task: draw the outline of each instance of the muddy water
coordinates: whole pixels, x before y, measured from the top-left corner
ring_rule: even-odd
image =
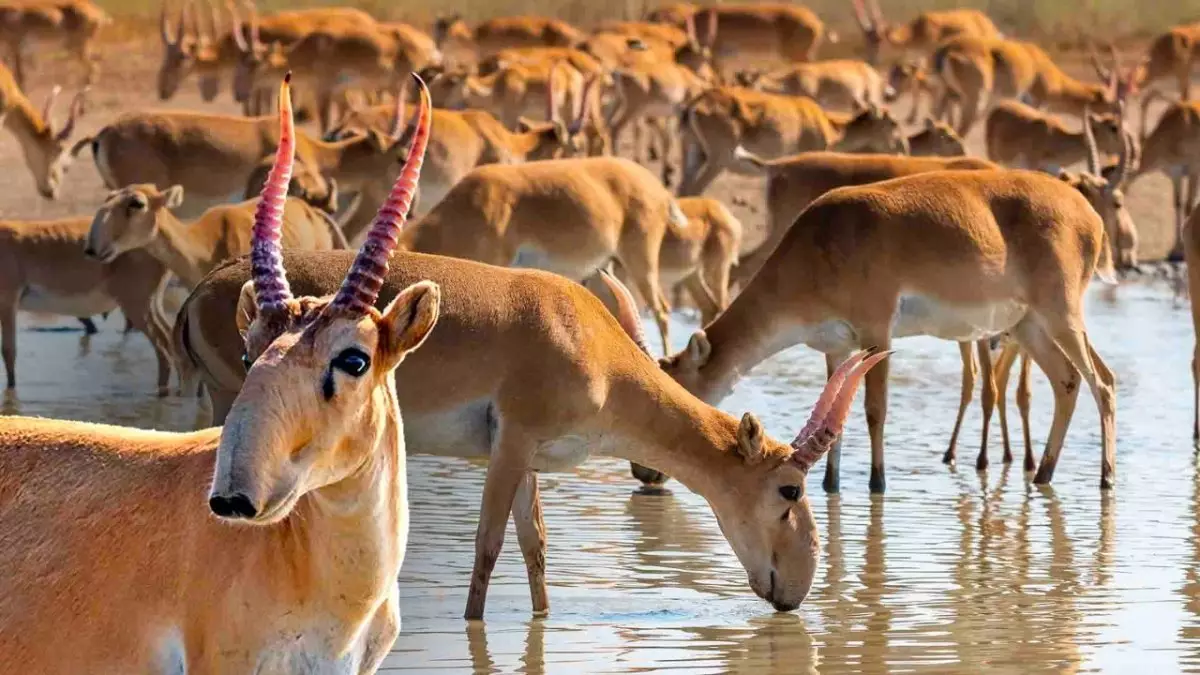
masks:
[[[486,624],[469,625],[462,619],[483,470],[463,461],[417,456],[410,464],[414,518],[408,557],[401,579],[403,628],[386,672],[627,672],[644,669],[715,673],[953,671],[999,672],[1070,671],[1151,672],[1200,671],[1200,474],[1192,451],[1189,361],[1193,341],[1188,315],[1163,286],[1125,286],[1114,303],[1092,294],[1087,314],[1093,342],[1119,377],[1118,489],[1107,499],[1099,494],[1099,418],[1085,389],[1052,488],[1034,488],[1020,470],[1000,466],[998,430],[992,434],[993,468],[982,475],[969,468],[978,444],[979,414],[973,408],[960,450],[964,468],[950,471],[939,463],[958,402],[959,362],[955,346],[923,338],[902,341],[893,364],[892,404],[888,430],[888,495],[868,495],[866,426],[857,412],[846,438],[841,496],[823,495],[818,471],[808,484],[825,547],[813,593],[798,613],[777,614],[750,594],[744,576],[702,499],[673,484],[668,495],[638,494],[623,462],[593,461],[576,474],[543,476],[542,489],[550,541],[548,560],[552,613],[546,620],[531,620],[524,571],[511,529],[489,596]],[[90,340],[73,330],[45,331],[27,317],[20,335],[20,396],[4,400],[4,411],[184,429],[204,413],[193,399],[154,399],[150,348],[141,335],[119,336],[121,318],[112,316]],[[755,410],[780,438],[800,426],[821,382],[823,360],[803,348],[787,352],[755,371],[722,406],[733,413]],[[1040,444],[1049,428],[1049,388],[1039,380],[1035,387],[1033,437]],[[681,344],[694,325],[680,317],[674,335]]]

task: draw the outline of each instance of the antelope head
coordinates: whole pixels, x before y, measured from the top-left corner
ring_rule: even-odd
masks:
[[[55,130],[52,125],[52,114],[56,100],[61,91],[61,87],[55,86],[48,96],[42,111],[42,125],[33,135],[30,140],[22,142],[22,149],[28,166],[36,181],[39,194],[46,199],[53,200],[57,198],[63,179],[75,157],[68,143],[78,120],[83,113],[84,103],[88,91],[87,87],[77,93],[71,102],[67,122],[59,129]]]
[[[884,94],[885,102],[892,103],[899,97],[900,93],[911,89],[925,77],[925,67],[922,61],[916,60],[905,60],[893,64],[888,71],[887,84]]]
[[[296,147],[287,78],[280,92],[281,139],[273,168],[256,211],[250,258],[253,279],[243,287],[236,320],[246,342],[247,377],[222,430],[208,505],[219,518],[258,524],[274,523],[286,518],[301,497],[386,461],[372,452],[391,433],[397,446],[402,442],[393,372],[406,355],[420,345],[438,320],[440,287],[426,280],[404,290],[381,311],[374,307],[417,182],[430,124],[428,97],[422,84],[420,122],[403,170],[378,213],[364,243],[337,294],[331,298],[292,297],[283,266],[280,245],[282,204]]]
[[[175,185],[162,192],[153,184],[134,184],[110,193],[95,215],[85,243],[85,254],[107,264],[126,251],[148,246],[160,233],[160,218],[165,211],[176,208],[183,203],[183,186]]]
[[[953,157],[966,156],[967,152],[965,142],[959,134],[947,123],[929,118],[925,118],[924,128],[914,135],[908,138],[909,154],[916,156],[930,156]]]
[[[1118,135],[1120,139],[1120,151],[1117,163],[1110,168],[1103,168],[1092,123],[1085,123],[1083,127],[1087,149],[1087,170],[1079,174],[1061,170],[1058,177],[1077,189],[1087,200],[1103,220],[1109,243],[1114,249],[1114,258],[1119,268],[1135,267],[1137,238],[1135,225],[1125,203],[1125,197],[1122,189],[1135,164],[1136,142],[1132,134],[1123,128],[1123,115],[1117,115]],[[1089,110],[1085,109],[1084,119],[1090,121],[1094,118]],[[1119,110],[1125,110],[1122,103]]]
[[[731,466],[722,471],[722,484],[703,494],[712,507],[722,531],[747,573],[752,590],[780,611],[792,611],[802,603],[811,588],[819,559],[820,544],[816,523],[806,495],[806,481],[809,471],[841,435],[856,391],[868,371],[891,353],[865,351],[852,356],[832,374],[805,425],[789,446],[768,437],[758,419],[749,412],[742,417],[730,453]],[[608,274],[601,275],[617,299],[617,319],[643,351],[649,354],[630,292]]]
[[[677,63],[701,75],[706,75],[712,72],[718,16],[715,9],[710,9],[708,13],[707,30],[707,40],[703,43],[697,38],[694,15],[689,15],[684,23],[688,41],[675,50],[674,59]]]
[[[433,37],[436,47],[442,49],[444,44],[449,40],[460,41],[469,41],[472,37],[470,30],[462,19],[460,14],[455,13],[448,15],[440,15],[436,18],[433,29]]]
[[[876,0],[852,0],[856,20],[863,33],[867,57],[867,62],[873,65],[877,64],[883,46],[889,39],[887,26]],[[866,2],[870,2],[869,9]]]
[[[1115,46],[1110,43],[1108,47],[1110,64],[1106,66],[1099,57],[1094,44],[1089,46],[1091,62],[1103,86],[1097,88],[1095,96],[1091,103],[1093,110],[1116,113],[1119,107],[1133,94],[1137,92],[1137,74],[1139,69],[1137,65],[1131,67],[1127,70],[1123,69],[1121,57]]]
[[[160,100],[167,100],[174,95],[182,81],[195,65],[197,38],[187,34],[185,17],[195,9],[192,0],[185,0],[184,5],[179,9],[173,33],[168,13],[167,0],[162,0],[160,11],[160,35],[164,48],[163,59],[159,69],[157,81]],[[193,25],[195,25],[195,16],[193,12]]]
[[[848,121],[844,126],[842,138],[833,146],[833,150],[843,152],[884,152],[908,154],[907,138],[904,134],[900,124],[888,110],[871,104]]]
[[[266,45],[261,41],[259,33],[259,23],[257,9],[251,1],[245,0],[250,19],[248,26],[243,23],[233,0],[229,0],[226,5],[231,19],[231,35],[238,50],[239,56],[233,75],[233,93],[236,101],[242,103],[248,100],[260,75],[260,71],[266,66],[268,61],[276,61],[282,58],[283,47],[277,43]]]

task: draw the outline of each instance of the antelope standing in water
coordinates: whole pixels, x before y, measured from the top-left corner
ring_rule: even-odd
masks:
[[[408,354],[419,347],[439,319],[439,286],[426,280],[404,290],[381,311],[374,307],[392,248],[415,189],[429,121],[427,97],[423,99],[421,122],[396,187],[335,297],[293,297],[282,264],[279,242],[280,211],[296,146],[286,79],[280,93],[281,134],[276,162],[257,211],[251,257],[252,280],[242,287],[236,319],[253,359],[224,427],[180,434],[62,421],[9,417],[0,422],[0,556],[0,649],[17,669],[39,672],[375,673],[399,632],[398,575],[404,556],[409,521],[402,421],[392,372]],[[61,648],[65,634],[71,635],[71,649]]]

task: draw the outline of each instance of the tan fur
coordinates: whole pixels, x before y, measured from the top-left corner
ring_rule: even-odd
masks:
[[[859,26],[863,31],[868,63],[878,64],[884,47],[889,47],[908,53],[928,54],[944,41],[956,37],[971,37],[992,39],[1003,37],[992,21],[983,11],[972,9],[956,9],[924,11],[907,23],[888,26],[875,0],[868,0],[871,12],[860,14],[856,11]]]
[[[906,93],[910,96],[911,103],[910,110],[906,122],[910,124],[916,123],[919,117],[922,97],[929,98],[932,102],[939,93],[939,86],[931,76],[925,59],[900,61],[892,65],[888,71],[885,100],[890,103]]]
[[[706,90],[709,84],[690,69],[670,61],[631,66],[613,70],[613,90],[614,106],[609,126],[613,147],[617,147],[622,132],[631,124],[635,125],[649,118],[655,118],[659,121],[654,126],[658,135],[659,151],[664,160],[662,166],[662,180],[667,186],[672,183],[674,167],[670,159],[674,154],[677,135],[667,126],[667,121],[678,119],[687,104]],[[640,147],[639,138],[635,137],[635,147]]]
[[[1200,165],[1195,160],[1200,152],[1200,102],[1192,101],[1172,102],[1158,120],[1152,131],[1147,134],[1147,108],[1152,99],[1149,95],[1143,102],[1142,110],[1141,155],[1139,165],[1132,171],[1129,181],[1129,185],[1142,176],[1159,171],[1165,172],[1173,184],[1174,210],[1177,240],[1168,257],[1172,260],[1182,260],[1185,249],[1182,233],[1185,220],[1197,201],[1197,193],[1200,188]]]
[[[8,68],[0,64],[0,121],[7,130],[11,132],[20,146],[25,162],[31,173],[39,193],[47,199],[56,199],[63,179],[73,159],[68,152],[70,140],[67,136],[72,130],[81,110],[81,100],[72,105],[69,119],[62,128],[55,130],[51,125],[51,121],[38,112],[22,91]],[[52,111],[55,98],[53,93],[42,110],[47,113]]]
[[[814,201],[828,192],[839,187],[861,185],[925,172],[946,170],[995,169],[1000,167],[986,160],[968,157],[910,157],[891,155],[854,154],[831,152],[811,152],[767,161],[752,153],[741,151],[737,154],[747,168],[766,175],[767,181],[764,201],[769,206],[765,241],[740,260],[734,272],[734,280],[744,285],[755,275],[791,226],[796,217]]]
[[[185,224],[172,213],[187,198],[182,188],[176,186],[160,191],[155,185],[137,184],[110,192],[94,217],[87,239],[87,252],[106,263],[129,251],[143,249],[174,273],[190,291],[219,263],[249,253],[255,212],[260,200],[256,198],[235,204],[218,205],[207,210],[198,219]],[[283,204],[280,245],[288,248],[307,250],[332,250],[346,247],[344,238],[329,218],[302,200],[290,196]]]
[[[1039,173],[1007,170],[934,171],[863,186],[839,188],[820,197],[800,215],[763,266],[729,308],[690,341],[686,350],[662,363],[689,390],[712,403],[724,398],[737,379],[766,357],[801,341],[825,353],[832,367],[862,344],[889,349],[894,329],[963,341],[1009,330],[1047,374],[1055,391],[1055,417],[1036,482],[1045,484],[1051,480],[1081,381],[1087,381],[1100,411],[1102,440],[1101,487],[1112,487],[1115,467],[1115,386],[1112,374],[1088,343],[1082,313],[1084,290],[1095,272],[1111,276],[1105,225],[1090,202],[1088,188]],[[883,430],[887,405],[887,366],[867,375],[866,409],[872,449],[871,490],[884,491]],[[951,313],[943,316],[910,307],[903,322],[898,317],[903,297],[926,297]],[[994,307],[1003,302],[1006,327],[994,323],[983,329],[978,321],[995,322],[997,314],[982,318],[965,313],[972,307]],[[839,457],[835,448],[827,462],[826,489],[837,490]],[[986,334],[971,338],[968,333],[981,330]]]
[[[547,113],[548,86],[554,88],[555,99],[549,103],[551,112],[560,120],[573,120],[581,104],[585,79],[576,69],[559,65],[557,61],[529,60],[503,66],[487,75],[478,75],[461,69],[442,73],[431,83],[430,90],[435,106],[456,109],[479,109],[491,112],[510,129],[515,129],[521,117],[544,119]]]
[[[1190,96],[1190,86],[1191,74],[1200,53],[1200,23],[1191,23],[1173,27],[1153,40],[1145,57],[1134,73],[1134,85],[1143,89],[1162,79],[1174,78],[1179,91],[1179,100],[1188,100]]]
[[[905,139],[897,122],[884,110],[871,108],[853,117],[827,113],[813,99],[764,93],[737,87],[719,87],[708,91],[692,101],[684,111],[681,124],[684,143],[683,179],[678,193],[685,196],[701,194],[724,169],[740,170],[741,164],[734,161],[734,150],[739,147],[766,158],[773,158],[813,150],[866,151],[903,151]]]
[[[723,4],[699,9],[689,18],[693,30],[702,36],[699,45],[708,52],[713,66],[719,72],[724,72],[733,61],[745,63],[815,61],[819,49],[826,38],[827,29],[823,21],[813,12],[804,6],[779,2],[755,2],[749,3]]]
[[[172,111],[128,112],[97,132],[91,143],[96,165],[107,188],[115,190],[131,184],[182,185],[189,197],[181,214],[193,218],[211,206],[230,201],[232,195],[241,195],[252,175],[260,169],[264,157],[274,152],[279,136],[279,122],[273,117],[254,118]],[[373,133],[330,143],[301,132],[297,133],[297,164],[293,178],[311,200],[319,201],[332,189],[330,178],[342,189],[356,191],[397,162],[396,141],[385,134]],[[73,154],[89,142],[87,138],[74,146]]]
[[[682,26],[689,17],[693,17],[699,8],[696,4],[688,2],[673,2],[658,7],[646,13],[645,20],[654,23],[661,23]]]
[[[0,44],[12,59],[16,73],[16,79],[20,86],[25,87],[25,61],[30,53],[35,53],[49,44],[60,46],[69,52],[85,71],[85,84],[94,84],[99,72],[96,43],[101,28],[111,23],[112,19],[104,10],[89,0],[25,0],[0,6]]]
[[[534,611],[548,611],[545,587],[545,533],[533,470],[565,471],[583,462],[587,454],[614,455],[667,472],[707,499],[757,593],[784,608],[795,607],[806,595],[817,563],[818,543],[807,498],[789,506],[778,494],[781,485],[804,485],[803,473],[782,460],[790,449],[766,435],[752,414],[740,421],[695,399],[662,373],[633,343],[601,302],[586,289],[559,276],[538,271],[502,269],[461,260],[401,252],[394,255],[381,297],[385,301],[412,279],[433,279],[444,291],[441,319],[426,344],[397,370],[398,393],[410,452],[489,459],[466,616],[482,618],[485,597],[511,508],[529,575]],[[240,361],[242,344],[228,318],[250,269],[244,259],[213,271],[190,297],[180,313],[188,327],[182,346],[204,373],[215,411],[222,415],[245,376]],[[284,252],[290,286],[300,294],[332,292],[352,259],[349,253]],[[582,452],[567,457],[553,449],[571,439],[594,439],[578,446]],[[771,596],[770,572],[776,575],[775,596]],[[501,348],[509,357],[495,358]],[[779,518],[790,507],[791,518]]]
[[[662,287],[666,289],[681,284],[686,288],[701,311],[702,323],[708,323],[729,304],[730,273],[737,264],[743,231],[742,223],[718,200],[702,197],[691,197],[678,200],[679,207],[688,218],[687,228],[668,227],[662,243],[659,263]]]
[[[22,309],[84,317],[120,308],[133,327],[146,334],[154,347],[157,360],[157,382],[160,394],[165,396],[170,374],[170,332],[165,318],[158,315],[153,297],[165,280],[165,267],[143,251],[135,251],[104,264],[84,256],[84,248],[90,224],[88,217],[51,221],[0,221],[0,326],[3,332],[2,347],[9,389],[15,386],[17,342],[16,315]]]
[[[561,123],[530,123],[522,125],[523,131],[510,131],[493,114],[479,110],[459,111],[433,108],[429,143],[419,182],[419,203],[413,207],[413,214],[418,217],[426,213],[442,200],[449,190],[473,168],[487,164],[512,164],[533,160],[556,158],[565,151],[569,142],[567,128]],[[343,224],[347,238],[352,241],[363,232],[394,182],[401,165],[395,163],[363,186],[359,193],[363,197],[355,211]],[[389,134],[395,107],[389,104],[349,113],[330,133],[333,139],[349,137],[371,130]],[[402,138],[407,138],[412,130],[408,130]]]
[[[857,110],[884,103],[887,84],[878,71],[864,61],[842,59],[793,64],[783,68],[769,71],[752,80],[751,88],[771,93],[810,97],[826,108],[847,109]]]
[[[309,297],[291,301],[287,312],[255,313],[253,299],[241,303],[251,336],[278,333],[255,350],[256,362],[224,428],[177,434],[64,421],[9,418],[0,421],[0,534],[6,543],[0,561],[8,572],[0,583],[0,648],[17,668],[43,673],[89,672],[376,672],[399,631],[397,576],[407,540],[408,513],[403,432],[392,371],[426,337],[438,318],[438,286],[425,282],[408,289],[382,311],[354,318],[321,313],[326,303]],[[357,378],[331,368],[334,357],[351,346],[371,356],[368,372]],[[257,511],[221,522],[212,515],[235,494]],[[73,636],[73,649],[61,650],[57,638],[65,630]],[[333,378],[334,399],[322,398],[323,379]]]
[[[1084,131],[1070,131],[1059,117],[1033,108],[1017,101],[1007,100],[996,105],[985,121],[985,140],[989,159],[1011,167],[1044,170],[1052,173],[1086,159],[1088,151]],[[1119,154],[1124,140],[1122,122],[1118,116],[1089,114],[1088,118],[1100,152],[1106,155]]]
[[[616,158],[586,158],[542,161],[510,166],[481,166],[468,173],[428,215],[409,225],[400,239],[404,250],[453,256],[503,266],[522,266],[546,269],[578,281],[588,278],[615,258],[628,271],[640,294],[651,303],[665,346],[669,306],[659,284],[659,259],[662,242],[669,227],[688,227],[672,196],[647,169],[628,160]]]
[[[938,122],[926,117],[924,128],[909,136],[907,140],[910,156],[926,156],[959,157],[967,155],[965,140],[960,136],[947,124],[943,122]]]
[[[569,24],[558,19],[538,16],[521,16],[499,17],[482,22],[471,28],[457,15],[438,17],[433,32],[435,42],[443,51],[454,52],[475,60],[481,60],[503,49],[518,47],[569,47],[579,43],[585,35]]]

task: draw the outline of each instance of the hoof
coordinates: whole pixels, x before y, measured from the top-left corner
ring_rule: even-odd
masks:
[[[1100,483],[1100,490],[1105,491],[1111,490],[1115,487],[1115,482],[1114,477],[1108,476],[1106,477],[1102,477]]]
[[[1042,467],[1037,472],[1033,480],[1034,484],[1041,485],[1047,485],[1051,483],[1052,479],[1053,471]]]
[[[631,475],[648,487],[661,487],[670,478],[666,474],[631,462],[630,465]]]
[[[831,476],[828,472],[824,478],[822,484],[824,491],[828,494],[836,494],[840,492],[840,477],[836,476]]]
[[[872,467],[869,485],[870,492],[873,494],[882,494],[886,492],[886,481],[883,470],[878,468]]]
[[[977,458],[975,465],[976,471],[982,472],[987,470],[989,466],[989,461],[987,457],[983,456]]]
[[[947,450],[944,454],[942,459],[942,463],[949,466],[954,466],[956,462],[956,454],[951,450]]]

